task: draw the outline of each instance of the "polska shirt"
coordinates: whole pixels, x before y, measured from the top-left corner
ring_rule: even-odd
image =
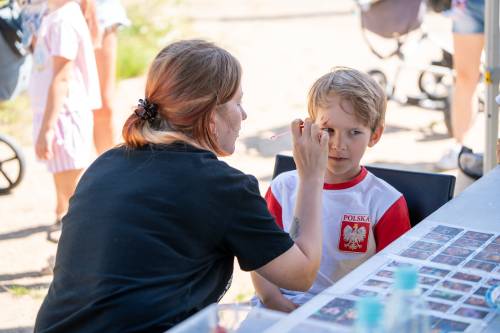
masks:
[[[321,262],[317,277],[312,287],[305,293],[281,289],[284,294],[298,304],[302,304],[331,285],[403,234],[411,228],[406,202],[403,195],[382,179],[378,178],[362,167],[360,174],[348,182],[337,184],[324,184],[323,191],[322,216],[323,244]],[[266,195],[266,200],[269,208],[277,223],[284,231],[289,232],[292,224],[298,187],[299,178],[296,170],[280,174],[272,183]]]

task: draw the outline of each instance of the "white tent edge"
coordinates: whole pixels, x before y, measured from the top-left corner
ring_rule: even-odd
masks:
[[[485,51],[486,55],[485,70],[486,99],[485,110],[486,114],[485,121],[485,144],[483,166],[483,174],[485,174],[496,166],[496,145],[498,134],[498,106],[495,99],[499,92],[500,72],[500,54],[499,11],[499,0],[486,0],[485,7]]]

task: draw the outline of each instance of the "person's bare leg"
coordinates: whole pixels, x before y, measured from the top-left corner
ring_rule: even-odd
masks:
[[[56,189],[57,200],[56,211],[56,217],[59,219],[63,217],[67,213],[69,201],[74,192],[79,179],[84,169],[78,169],[76,170],[70,170],[53,174],[54,181]]]
[[[66,214],[68,210],[69,200],[74,192],[79,179],[84,169],[79,169],[77,170],[71,170],[57,173],[53,174],[53,176],[56,192],[56,208],[55,212],[56,218],[56,223],[49,228],[47,235],[47,240],[54,242],[58,242],[60,236],[61,222],[62,217]]]
[[[83,172],[82,168],[77,170],[71,170],[53,174],[53,176],[56,192],[56,223],[50,227],[47,233],[47,240],[56,243],[59,241],[61,230],[61,219],[68,212],[69,200],[75,190],[77,184]],[[55,256],[51,255],[47,261],[47,265],[40,270],[40,274],[45,275],[53,274],[53,270],[55,265]]]
[[[454,45],[453,64],[456,75],[452,104],[452,120],[453,136],[457,143],[463,144],[464,139],[473,122],[477,109],[477,102],[475,96],[475,92],[479,79],[481,54],[484,43],[484,38],[483,34],[453,34]]]
[[[94,141],[97,153],[101,154],[115,145],[115,132],[113,120],[115,85],[117,46],[117,37],[116,28],[105,30],[101,48],[95,50],[96,61],[99,77],[102,101],[102,107],[94,111]]]

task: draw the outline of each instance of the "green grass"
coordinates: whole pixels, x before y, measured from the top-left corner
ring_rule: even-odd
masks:
[[[240,292],[234,297],[234,301],[239,303],[243,302],[247,302],[248,301],[253,297],[254,293],[255,292]]]
[[[20,297],[29,296],[38,299],[44,298],[47,293],[48,289],[46,288],[31,288],[19,285],[6,285],[8,286],[3,286],[3,288],[15,297]]]
[[[164,46],[169,33],[173,31],[173,23],[166,19],[159,17],[155,17],[155,13],[161,14],[161,12],[166,10],[167,5],[175,1],[160,1],[159,0],[133,5],[127,8],[127,13],[131,21],[131,25],[119,31],[118,40],[117,69],[117,76],[118,80],[139,76],[144,74],[153,59],[160,49]]]
[[[14,285],[12,286],[7,288],[9,292],[13,295],[17,297],[20,297],[28,295],[30,292],[31,291],[27,288],[22,286]]]
[[[30,108],[29,99],[26,94],[22,94],[11,101],[0,102],[0,133],[15,137],[23,143],[28,143],[31,139],[31,129],[32,113]]]
[[[21,113],[29,109],[29,100],[25,93],[19,96],[12,100],[3,102],[0,103],[0,125],[3,125],[13,123],[21,117]]]

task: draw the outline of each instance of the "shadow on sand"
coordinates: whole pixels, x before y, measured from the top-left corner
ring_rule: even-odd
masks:
[[[36,233],[47,232],[51,226],[41,225],[40,226],[32,227],[24,229],[14,231],[2,234],[0,234],[0,241],[26,237]]]
[[[0,329],[0,333],[32,333],[34,329],[34,327],[17,327],[15,328],[6,328]]]

